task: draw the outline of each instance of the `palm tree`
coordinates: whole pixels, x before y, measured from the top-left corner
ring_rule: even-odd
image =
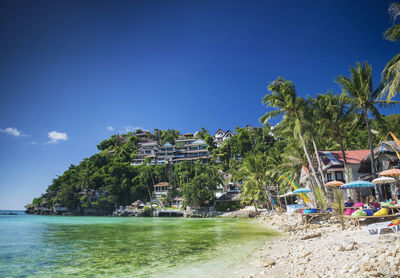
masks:
[[[243,160],[242,170],[248,177],[244,184],[243,189],[244,197],[249,197],[254,203],[255,208],[257,211],[256,205],[256,201],[265,193],[272,208],[271,194],[267,187],[267,175],[266,177],[267,169],[267,159],[264,154],[260,153],[256,154],[248,154]]]
[[[357,118],[353,108],[345,95],[343,94],[339,96],[335,95],[331,92],[319,95],[313,100],[314,116],[319,121],[318,128],[321,134],[327,134],[339,144],[342,154],[344,162],[344,167],[347,171],[348,165],[344,145],[344,140],[348,131],[352,129]],[[346,182],[350,181],[348,176],[346,174]]]
[[[362,65],[357,62],[355,67],[350,67],[350,77],[342,76],[337,77],[336,81],[342,88],[343,92],[347,97],[349,101],[353,104],[356,111],[360,111],[364,119],[368,133],[368,140],[370,152],[371,168],[372,175],[375,176],[376,171],[373,150],[373,146],[371,129],[368,117],[368,113],[371,113],[376,119],[381,120],[381,116],[376,106],[377,103],[382,103],[377,98],[380,92],[380,86],[375,91],[373,90],[372,73],[372,66],[366,63]]]
[[[384,97],[387,96],[386,100],[389,101],[396,95],[400,92],[400,54],[398,54],[390,60],[386,65],[382,73],[382,81],[385,85],[380,94],[380,97]],[[392,42],[399,41],[400,37],[400,24],[394,24],[384,32],[384,38]],[[394,23],[400,15],[400,3],[392,3],[389,8],[389,11]]]
[[[285,124],[287,128],[291,130],[295,138],[299,138],[306,156],[310,168],[317,185],[322,188],[321,182],[317,176],[315,169],[312,163],[311,158],[307,149],[305,140],[303,137],[303,132],[304,128],[307,123],[306,118],[310,111],[307,108],[307,102],[302,98],[297,96],[294,84],[290,81],[285,80],[283,77],[280,77],[268,86],[268,89],[271,93],[263,97],[262,102],[268,107],[278,108],[277,110],[266,112],[260,119],[260,121],[263,125],[267,123],[269,119],[283,115],[282,125]]]

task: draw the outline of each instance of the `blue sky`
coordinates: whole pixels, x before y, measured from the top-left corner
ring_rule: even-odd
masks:
[[[38,1],[2,0],[0,4],[0,98],[0,209],[20,209],[34,197],[40,195],[57,175],[61,175],[69,166],[96,152],[96,144],[114,133],[133,127],[166,129],[171,128],[194,132],[204,126],[214,133],[218,128],[232,129],[236,126],[259,125],[258,119],[265,111],[260,100],[266,93],[268,83],[281,76],[294,82],[300,95],[324,93],[328,90],[340,92],[333,79],[340,74],[348,74],[348,67],[358,61],[367,61],[372,64],[376,83],[386,62],[399,52],[400,45],[383,40],[381,33],[392,24],[387,12],[390,1],[376,0],[306,1],[186,1],[150,1]],[[399,106],[381,111],[387,113],[398,112]]]

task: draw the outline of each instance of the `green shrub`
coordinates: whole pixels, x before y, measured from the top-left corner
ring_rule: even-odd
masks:
[[[146,206],[144,208],[144,216],[153,216],[153,208]]]
[[[233,202],[225,202],[219,203],[215,206],[215,210],[218,211],[222,212],[233,211],[240,209],[240,201],[237,201]]]

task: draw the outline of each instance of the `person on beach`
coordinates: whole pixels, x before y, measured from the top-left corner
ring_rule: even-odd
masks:
[[[350,197],[349,196],[347,202],[344,203],[345,207],[352,207],[354,204],[354,200]]]
[[[369,207],[373,209],[379,209],[380,207],[380,205],[372,195],[370,195],[366,198],[366,202]]]

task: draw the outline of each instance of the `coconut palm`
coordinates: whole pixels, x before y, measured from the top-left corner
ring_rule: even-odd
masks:
[[[400,90],[400,54],[398,54],[390,60],[386,65],[382,73],[382,81],[385,85],[380,94],[382,98],[386,96],[387,101],[391,100],[395,95],[399,94]],[[384,38],[392,42],[399,41],[400,37],[400,24],[394,24],[384,32]],[[400,14],[400,3],[392,3],[389,8],[389,13],[395,23]]]
[[[310,155],[307,148],[305,139],[303,136],[303,132],[307,123],[307,117],[310,111],[309,111],[307,103],[303,98],[297,96],[296,90],[294,84],[290,81],[285,80],[282,76],[271,83],[268,87],[270,93],[263,97],[262,102],[268,107],[273,107],[278,109],[265,113],[260,119],[260,121],[263,125],[267,123],[269,119],[283,115],[283,120],[281,121],[281,125],[287,127],[287,130],[291,130],[295,138],[299,138],[306,156],[310,168],[317,185],[322,188],[321,182],[317,176],[316,171],[312,163]]]
[[[381,116],[376,106],[376,105],[382,101],[377,100],[381,88],[379,87],[375,90],[373,89],[372,74],[372,66],[366,63],[361,64],[357,62],[355,67],[350,67],[350,77],[342,76],[337,77],[336,81],[342,88],[343,92],[347,97],[347,98],[354,106],[355,111],[359,111],[363,117],[367,128],[371,162],[371,171],[374,177],[376,171],[373,150],[373,146],[371,129],[368,117],[368,113],[371,113],[376,119],[381,120]]]
[[[248,176],[243,186],[244,197],[250,197],[250,199],[254,201],[255,209],[256,207],[256,201],[265,194],[272,208],[271,193],[267,187],[267,182],[268,178],[266,173],[267,173],[268,166],[267,159],[264,154],[260,153],[253,154],[251,153],[246,156],[243,160],[242,171]]]
[[[317,130],[322,134],[328,134],[329,137],[334,139],[340,147],[344,162],[345,169],[348,169],[348,165],[344,145],[344,141],[348,131],[350,131],[358,120],[358,114],[355,114],[353,108],[345,94],[336,95],[331,92],[318,95],[313,101],[313,106],[314,116],[319,122]],[[348,178],[346,175],[346,181],[349,182]]]

